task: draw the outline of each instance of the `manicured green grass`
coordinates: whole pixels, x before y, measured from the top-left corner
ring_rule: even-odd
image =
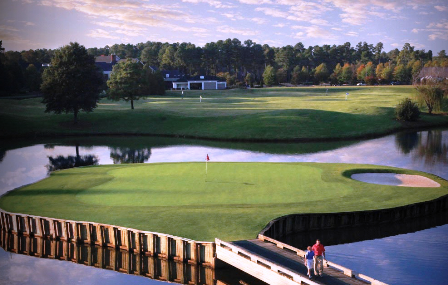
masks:
[[[300,163],[208,163],[208,176],[205,176],[205,163],[160,163],[162,164],[116,165],[80,168],[55,172],[48,178],[36,183],[10,192],[0,199],[0,207],[8,211],[75,220],[99,222],[171,234],[198,240],[212,240],[216,237],[226,240],[234,240],[254,238],[257,234],[269,221],[283,215],[297,213],[321,213],[378,209],[399,206],[433,199],[448,194],[448,182],[432,175],[424,173],[418,173],[441,183],[441,188],[415,188],[375,185],[361,182],[350,179],[351,173],[362,171],[380,171],[413,174],[417,171],[367,165]]]
[[[389,87],[324,87],[304,88],[270,88],[243,90],[205,91],[186,91],[182,100],[180,91],[170,91],[164,96],[148,97],[135,102],[135,110],[130,110],[130,104],[123,101],[117,102],[103,99],[94,113],[80,114],[80,123],[76,126],[72,125],[73,114],[54,115],[44,113],[44,106],[39,99],[14,100],[8,99],[0,101],[0,121],[9,123],[0,125],[0,137],[32,135],[45,136],[49,135],[118,134],[142,134],[182,136],[205,138],[244,140],[301,140],[333,138],[337,139],[382,134],[405,127],[431,126],[448,124],[448,115],[429,116],[425,114],[418,123],[404,125],[394,119],[394,108],[402,98],[413,96],[414,89],[410,86],[391,86]],[[347,101],[344,95],[348,92],[350,94]],[[198,96],[204,97],[201,104]],[[448,111],[445,103],[444,112]]]

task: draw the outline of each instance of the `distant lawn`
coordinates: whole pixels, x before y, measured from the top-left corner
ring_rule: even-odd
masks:
[[[186,91],[182,100],[180,91],[170,91],[164,96],[153,96],[136,101],[134,110],[130,110],[130,104],[123,101],[116,102],[103,99],[95,111],[88,114],[80,113],[80,125],[72,125],[73,114],[54,115],[44,113],[44,106],[39,98],[20,100],[4,99],[0,100],[0,120],[8,124],[0,124],[0,137],[19,136],[35,136],[121,134],[141,134],[182,136],[201,138],[244,140],[293,140],[357,138],[372,135],[379,135],[405,127],[424,127],[448,124],[448,115],[423,116],[420,122],[404,125],[394,119],[394,108],[402,98],[413,96],[414,89],[410,86],[379,86],[373,87],[321,87],[299,88],[269,88],[244,90],[202,91]],[[447,112],[448,108],[445,103],[443,112]],[[204,97],[201,104],[198,96]],[[347,92],[349,100],[344,100]]]
[[[344,164],[292,163],[209,163],[207,178],[204,163],[160,163],[162,164],[117,165],[88,167],[55,172],[48,178],[34,184],[12,191],[0,199],[0,207],[8,211],[75,220],[99,222],[171,234],[198,240],[212,240],[216,237],[226,240],[234,240],[254,238],[257,234],[269,221],[283,215],[297,213],[321,213],[378,209],[399,206],[433,199],[448,194],[448,182],[429,174],[419,173],[440,183],[441,188],[411,188],[368,184],[350,179],[346,171],[356,171],[356,169],[371,169],[411,174],[419,172],[380,166]]]

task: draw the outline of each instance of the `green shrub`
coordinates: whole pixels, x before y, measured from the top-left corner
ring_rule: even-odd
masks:
[[[420,114],[419,108],[418,108],[417,104],[410,99],[406,98],[398,104],[395,110],[395,113],[396,119],[400,120],[409,121],[415,121],[419,118]]]

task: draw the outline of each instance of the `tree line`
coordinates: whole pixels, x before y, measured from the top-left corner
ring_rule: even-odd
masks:
[[[445,50],[441,51],[434,57],[432,51],[418,50],[406,42],[401,50],[396,48],[388,52],[384,51],[383,43],[379,42],[375,45],[360,41],[355,47],[348,42],[341,45],[335,45],[309,46],[307,49],[301,41],[293,46],[274,47],[258,44],[249,39],[243,42],[235,38],[206,43],[203,48],[190,43],[175,43],[147,42],[134,45],[130,44],[117,44],[100,48],[89,48],[88,53],[95,55],[102,55],[115,54],[122,58],[137,58],[149,65],[161,69],[177,69],[188,75],[211,75],[219,77],[227,81],[228,86],[262,84],[272,85],[280,83],[305,84],[318,84],[324,82],[336,84],[363,82],[369,84],[388,84],[393,81],[398,81],[404,83],[411,83],[414,76],[425,66],[429,67],[448,66],[448,62]],[[269,73],[268,82],[264,82],[264,73]]]
[[[383,43],[379,42],[375,45],[360,41],[355,47],[348,42],[341,45],[318,45],[306,47],[300,42],[294,45],[288,45],[281,47],[273,47],[266,44],[261,45],[249,40],[244,41],[229,39],[210,42],[201,47],[191,43],[166,43],[149,41],[145,43],[131,44],[115,44],[111,46],[88,48],[87,53],[94,56],[115,54],[122,58],[137,58],[147,65],[163,70],[177,69],[190,76],[203,75],[212,75],[227,81],[228,86],[261,84],[271,85],[279,83],[306,84],[318,84],[323,82],[337,84],[364,82],[368,84],[387,84],[394,80],[404,83],[410,83],[413,77],[424,66],[444,67],[448,66],[448,60],[444,49],[434,57],[432,51],[417,50],[407,42],[400,51],[398,47],[388,52],[384,51]],[[50,63],[56,50],[44,49],[17,51],[2,51],[0,40],[0,77],[2,81],[0,92],[4,94],[22,91],[39,91],[42,76],[42,64]],[[269,73],[268,82],[264,82],[266,68]]]

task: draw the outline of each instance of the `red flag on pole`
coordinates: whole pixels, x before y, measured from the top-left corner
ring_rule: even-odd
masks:
[[[209,159],[209,155],[207,153],[206,160],[207,161],[211,160]]]

